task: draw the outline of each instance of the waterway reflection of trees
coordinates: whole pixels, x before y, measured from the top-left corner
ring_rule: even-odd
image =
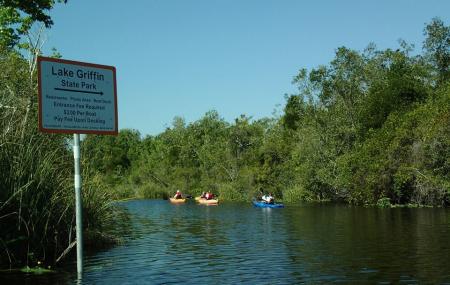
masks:
[[[381,209],[354,207],[348,207],[340,205],[325,205],[299,207],[291,211],[287,210],[286,220],[287,232],[290,237],[287,244],[291,260],[299,265],[295,275],[306,277],[318,281],[331,276],[348,282],[346,272],[356,272],[360,273],[358,280],[398,282],[405,282],[409,280],[418,280],[436,283],[442,282],[435,276],[445,276],[443,263],[450,263],[447,257],[450,252],[450,247],[447,242],[449,231],[449,222],[450,213],[444,209],[408,209],[404,208],[388,209]]]

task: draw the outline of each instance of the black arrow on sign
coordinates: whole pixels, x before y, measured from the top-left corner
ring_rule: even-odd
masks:
[[[69,89],[59,88],[54,88],[54,90],[56,90],[70,92],[86,93],[93,94],[103,95],[104,94],[101,90],[101,92],[88,91],[80,90]]]

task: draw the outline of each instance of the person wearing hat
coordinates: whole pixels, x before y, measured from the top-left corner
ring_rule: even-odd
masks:
[[[182,194],[179,189],[178,191],[177,189],[176,193],[173,198],[176,199],[182,199]]]

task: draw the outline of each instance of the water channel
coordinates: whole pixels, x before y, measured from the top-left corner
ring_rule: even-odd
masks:
[[[35,284],[36,278],[46,284],[327,284],[331,283],[354,284],[450,284],[450,209],[413,208],[402,208],[386,209],[355,207],[333,204],[309,204],[289,205],[282,209],[255,208],[249,203],[226,203],[216,206],[205,206],[189,203],[182,205],[173,205],[163,200],[136,200],[120,203],[129,214],[130,220],[124,227],[128,228],[124,244],[110,249],[86,255],[84,272],[82,280],[77,280],[75,263],[69,263],[66,271],[43,277],[21,276],[23,283]]]

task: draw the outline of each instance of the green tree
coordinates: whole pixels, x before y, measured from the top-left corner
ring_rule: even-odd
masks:
[[[430,57],[433,64],[436,68],[438,73],[439,82],[443,82],[449,79],[450,75],[450,26],[446,26],[443,21],[438,18],[434,18],[424,29],[424,34],[426,37],[423,47],[426,52],[426,55]]]
[[[380,128],[388,117],[391,112],[398,111],[409,107],[416,102],[423,102],[427,97],[429,93],[429,85],[427,85],[431,80],[429,66],[421,57],[410,57],[405,50],[403,51],[399,50],[395,51],[389,49],[378,53],[368,59],[366,71],[368,75],[367,85],[368,89],[364,100],[364,104],[359,112],[362,125],[360,130],[363,134],[372,128]]]
[[[286,98],[287,102],[284,108],[284,114],[282,118],[282,122],[283,126],[287,129],[293,130],[297,130],[302,119],[304,115],[305,110],[305,104],[302,97],[298,95],[291,95]]]
[[[141,197],[165,197],[177,188],[194,195],[206,190],[216,191],[225,200],[247,200],[262,191],[271,191],[289,201],[304,200],[343,200],[350,203],[372,205],[406,204],[411,203],[433,205],[449,203],[449,116],[448,62],[449,46],[448,27],[440,20],[434,18],[425,30],[424,54],[413,54],[413,46],[401,40],[397,49],[378,50],[373,43],[361,52],[344,47],[337,48],[334,57],[329,63],[310,70],[301,69],[292,81],[298,87],[298,93],[287,96],[282,116],[255,120],[243,114],[229,124],[215,111],[209,111],[201,118],[188,124],[181,118],[175,117],[172,125],[159,135],[139,139],[139,135],[132,131],[122,131],[117,138],[88,138],[85,142],[92,145],[91,154],[97,162],[93,167],[105,174],[103,178],[125,195],[137,195]],[[124,188],[138,189],[135,193]]]
[[[4,47],[13,48],[19,43],[20,37],[28,33],[33,24],[37,22],[44,24],[46,28],[50,28],[54,24],[48,13],[53,7],[56,1],[54,0],[32,0],[28,1],[12,0],[0,0],[0,45]],[[67,0],[60,0],[56,2],[67,2]]]

